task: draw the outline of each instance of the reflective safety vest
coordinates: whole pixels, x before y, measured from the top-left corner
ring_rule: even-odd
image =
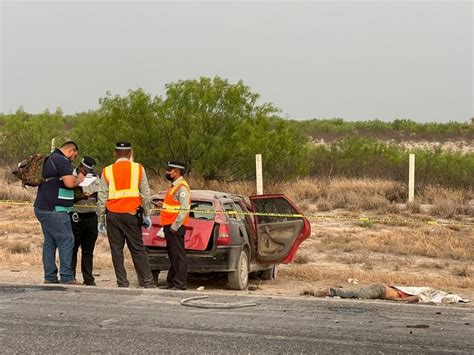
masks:
[[[184,179],[180,179],[180,181],[174,187],[173,185],[167,190],[160,213],[160,225],[164,226],[173,224],[177,217],[180,212],[180,202],[174,196],[177,191],[183,186],[190,192],[190,188],[188,184]],[[183,226],[187,226],[189,221],[189,211],[186,217],[183,222]]]
[[[106,207],[108,211],[119,213],[130,213],[135,214],[138,208],[142,203],[140,195],[139,187],[142,176],[142,166],[138,163],[127,161],[119,161],[103,169],[103,176],[107,182],[109,187],[108,196]]]

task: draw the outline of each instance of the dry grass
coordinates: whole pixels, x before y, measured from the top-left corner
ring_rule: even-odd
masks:
[[[18,182],[14,184],[4,184],[0,185],[0,200],[5,200],[26,201],[33,201],[35,194],[36,190],[32,188],[23,188]]]
[[[376,179],[356,179],[336,178],[329,180],[317,180],[310,178],[303,178],[295,181],[265,185],[265,193],[284,193],[297,203],[305,212],[330,211],[337,209],[342,209],[357,213],[364,211],[373,211],[379,213],[400,213],[397,204],[406,203],[407,197],[406,186],[398,182]],[[417,200],[413,203],[408,205],[405,213],[416,214],[421,212],[420,208],[421,204],[431,204],[430,213],[434,216],[446,218],[458,218],[465,215],[474,217],[474,207],[470,205],[470,201],[474,200],[474,192],[469,190],[455,190],[429,186],[418,192]],[[227,192],[247,196],[255,193],[254,181],[234,182],[206,181],[200,178],[189,178],[192,189],[206,189]],[[18,180],[12,179],[8,171],[0,168],[0,177],[4,176],[3,183],[0,187],[0,200],[33,201],[36,192],[35,188],[23,188]],[[163,178],[150,178],[150,189],[154,193],[167,189],[168,184]]]
[[[13,254],[26,254],[30,253],[31,249],[31,243],[25,242],[17,242],[10,244],[8,247],[9,252]]]
[[[464,264],[460,266],[454,266],[452,269],[452,273],[457,276],[469,278],[473,278],[474,274],[474,269],[472,265],[473,264]]]
[[[28,236],[20,236],[16,235],[12,237],[4,234],[0,236],[0,264],[14,266],[23,264],[24,265],[35,265],[41,262],[41,243],[38,242],[38,237]]]
[[[304,296],[323,297],[328,296],[328,289],[322,289],[318,290],[314,289],[305,289],[299,293],[301,294],[299,295]]]
[[[297,254],[294,260],[294,263],[299,264],[304,264],[308,263],[312,261],[312,258],[310,254],[303,249],[300,249],[297,253]]]
[[[341,233],[337,235],[327,231],[317,233],[317,237],[321,239],[319,249],[322,251],[337,250],[342,250],[346,252],[361,251],[368,251],[400,255],[408,255],[425,256],[433,258],[448,258],[456,260],[474,260],[474,238],[472,234],[472,228],[466,226],[459,231],[455,231],[443,226],[422,226],[417,228],[409,227],[394,227],[381,230],[368,231],[355,228],[352,230],[356,233],[350,234]]]
[[[312,220],[313,236],[302,245],[293,264],[281,267],[279,274],[283,280],[317,281],[332,285],[346,284],[348,278],[356,278],[362,283],[376,282],[431,286],[445,289],[453,287],[474,289],[473,265],[474,261],[474,233],[472,227],[412,224],[385,225],[369,222],[340,221],[329,218]],[[266,193],[286,193],[303,209],[303,213],[348,216],[363,214],[371,216],[402,218],[406,215],[411,218],[415,215],[418,220],[431,220],[435,216],[458,219],[472,223],[472,191],[461,191],[430,187],[421,192],[414,204],[408,205],[405,211],[398,211],[396,203],[406,202],[406,191],[404,187],[390,181],[370,180],[334,179],[330,181],[316,181],[309,179],[302,179],[297,182],[266,186]],[[19,205],[0,205],[0,266],[11,268],[21,265],[41,266],[42,235],[31,206]],[[254,193],[254,184],[250,182],[233,183],[217,182],[208,182],[198,179],[189,179],[193,189],[208,189],[225,191],[247,196]],[[96,270],[111,271],[112,265],[107,238],[99,237],[96,246],[94,261]],[[35,189],[24,190],[17,181],[13,184],[3,184],[0,188],[0,199],[15,199],[32,201]],[[167,183],[162,179],[152,179],[150,185],[154,193],[167,188]],[[426,213],[425,204],[432,204],[432,215]],[[127,266],[133,268],[128,250],[126,256]]]
[[[310,210],[315,207],[317,211],[329,211],[337,209],[342,209],[358,213],[365,211],[373,211],[379,213],[399,213],[398,204],[407,202],[407,190],[406,186],[398,182],[376,179],[356,179],[336,178],[329,180],[318,180],[310,178],[303,178],[296,181],[265,185],[265,193],[284,193],[297,203],[306,212],[315,212]],[[432,205],[433,215],[445,218],[454,218],[464,215],[474,217],[474,208],[468,204],[474,199],[474,193],[469,190],[456,190],[429,186],[417,192],[417,198],[415,202],[407,206],[406,213],[417,214],[421,212],[420,204],[427,204]],[[230,182],[206,181],[202,179],[190,178],[189,182],[193,189],[207,189],[232,193],[247,196],[255,194],[255,187],[253,182]],[[151,189],[155,192],[166,189],[167,184],[162,178],[151,179]]]
[[[312,256],[304,263],[296,263],[280,267],[279,275],[287,280],[302,280],[318,282],[328,285],[346,285],[349,278],[358,279],[361,284],[373,283],[400,284],[434,287],[444,289],[455,288],[474,289],[474,275],[473,271],[474,255],[474,235],[472,227],[458,227],[453,230],[449,227],[436,225],[384,226],[374,224],[370,228],[333,221],[323,221],[313,226],[314,235],[303,244],[299,253]]]
[[[438,216],[445,218],[454,218],[461,215],[467,215],[474,216],[474,208],[470,205],[470,201],[474,198],[472,190],[463,190],[443,189],[429,186],[424,189],[422,193],[422,198],[428,203],[432,204],[434,206],[430,209],[431,215]]]
[[[365,270],[350,268],[345,269],[335,268],[322,268],[316,265],[290,265],[292,266],[279,269],[279,275],[284,278],[312,281],[329,281],[335,286],[346,285],[349,278],[353,278],[359,280],[361,284],[376,283],[384,283],[390,285],[405,285],[428,286],[445,290],[452,288],[461,288],[472,289],[474,286],[474,280],[472,277],[452,276],[426,275],[422,273],[410,273],[391,271],[381,271]]]

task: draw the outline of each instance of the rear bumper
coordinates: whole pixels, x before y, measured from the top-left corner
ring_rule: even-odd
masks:
[[[235,271],[238,258],[242,249],[242,245],[220,246],[214,251],[206,253],[187,252],[188,273],[224,272]],[[169,258],[166,250],[155,250],[146,248],[150,266],[152,270],[168,270],[170,266]]]

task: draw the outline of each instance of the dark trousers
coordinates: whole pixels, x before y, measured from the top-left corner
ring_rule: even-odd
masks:
[[[153,279],[146,252],[143,243],[141,226],[136,215],[132,215],[125,213],[119,213],[107,212],[106,219],[108,241],[110,246],[112,259],[117,281],[118,287],[128,287],[129,283],[124,265],[124,261],[123,250],[126,243],[132,257],[133,262],[137,275],[138,281],[141,286],[146,286],[153,285]]]
[[[71,213],[71,223],[75,241],[74,245],[71,265],[75,279],[76,275],[77,255],[80,246],[81,248],[81,270],[84,282],[85,283],[94,283],[93,268],[93,254],[98,234],[97,226],[98,222],[97,216],[95,212],[90,213]]]
[[[185,226],[181,226],[175,234],[170,232],[170,225],[168,225],[163,227],[167,246],[167,250],[170,262],[170,268],[167,275],[167,283],[178,288],[186,288],[187,271],[187,264],[185,246],[185,233],[186,231]]]

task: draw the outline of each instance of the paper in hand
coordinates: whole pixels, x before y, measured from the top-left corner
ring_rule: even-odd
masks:
[[[86,177],[85,175],[84,181],[79,184],[79,186],[83,187],[87,187],[88,186],[92,183],[97,179],[97,176],[92,176],[87,175]]]

